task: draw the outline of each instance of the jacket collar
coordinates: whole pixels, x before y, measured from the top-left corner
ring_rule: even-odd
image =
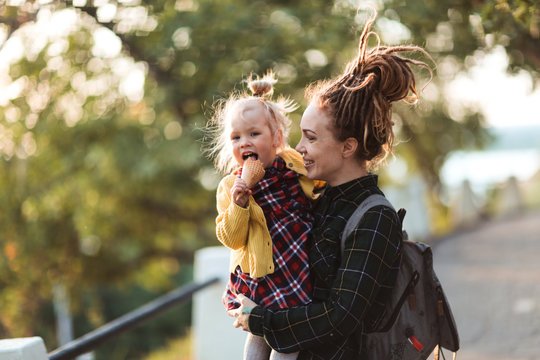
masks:
[[[302,155],[292,148],[288,147],[279,153],[278,156],[284,160],[286,165],[288,169],[292,170],[301,175],[307,175],[307,171],[305,167]]]

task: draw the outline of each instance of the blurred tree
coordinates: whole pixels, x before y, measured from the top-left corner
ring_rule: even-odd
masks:
[[[0,337],[32,336],[38,328],[50,348],[55,344],[53,323],[40,323],[39,310],[50,309],[51,290],[56,283],[64,284],[71,294],[74,315],[83,314],[94,328],[109,320],[99,308],[100,300],[94,289],[101,284],[116,284],[127,289],[132,282],[157,291],[164,291],[174,286],[174,276],[181,267],[191,262],[193,251],[201,246],[216,245],[214,233],[216,175],[211,164],[199,151],[210,102],[239,85],[240,80],[252,72],[261,73],[272,67],[278,74],[284,89],[300,98],[303,85],[309,80],[329,74],[334,63],[342,64],[340,50],[356,42],[350,22],[344,22],[344,13],[332,13],[332,5],[324,1],[287,7],[278,2],[224,1],[157,1],[144,4],[105,2],[96,7],[89,2],[80,7],[62,1],[53,1],[43,5],[33,2],[0,8],[6,38],[1,47],[2,84],[7,91],[0,96],[0,162],[4,176],[0,178],[2,212],[0,216],[2,257],[0,261],[0,303],[5,304],[1,313]],[[83,302],[85,292],[97,298]]]
[[[386,0],[384,6],[388,9],[386,14],[394,20],[402,23],[411,32],[411,42],[419,44],[424,43],[429,52],[440,56],[452,56],[458,59],[465,66],[470,66],[474,60],[471,56],[478,52],[488,52],[497,46],[503,46],[509,57],[509,70],[514,72],[520,70],[525,70],[538,78],[540,66],[540,7],[538,1],[479,0],[473,1],[423,1],[415,0],[406,2],[399,0]]]
[[[433,82],[435,86],[426,88],[423,95],[431,101],[421,103],[416,112],[397,110],[398,117],[402,118],[401,138],[407,140],[399,151],[400,157],[406,157],[411,166],[422,174],[432,189],[435,189],[433,200],[437,204],[441,200],[436,195],[440,186],[438,174],[448,155],[453,149],[469,149],[481,147],[493,139],[484,129],[485,124],[481,113],[473,108],[467,108],[459,104],[451,103],[446,100],[445,84],[455,79],[456,75],[475,65],[478,60],[498,47],[504,47],[509,59],[508,72],[527,71],[534,79],[539,80],[540,58],[540,8],[537,1],[509,1],[503,0],[469,1],[461,0],[423,1],[384,0],[384,7],[376,23],[382,28],[383,37],[389,33],[399,40],[423,46],[436,61],[436,76]],[[444,207],[436,207],[443,212],[445,217]]]
[[[218,180],[211,163],[200,153],[204,126],[214,99],[241,86],[239,81],[251,73],[261,74],[271,68],[279,75],[278,91],[302,102],[303,88],[309,82],[336,74],[354,53],[365,13],[357,13],[352,1],[313,0],[304,2],[231,0],[73,1],[20,1],[14,6],[0,2],[0,86],[5,90],[0,96],[1,214],[0,303],[5,304],[0,315],[0,336],[26,336],[45,326],[34,321],[40,308],[48,306],[53,284],[62,283],[71,291],[75,310],[96,326],[108,320],[96,314],[96,308],[82,306],[82,294],[101,284],[136,284],[158,291],[170,289],[180,268],[191,262],[194,249],[216,243],[213,235],[215,210],[214,189]],[[528,26],[533,41],[538,29],[538,9],[523,2],[507,4],[511,12],[503,12],[502,1],[468,2],[402,2],[386,1],[376,24],[385,43],[410,42],[426,46],[439,65],[437,76],[426,90],[426,99],[415,111],[397,106],[396,117],[404,142],[397,151],[408,159],[411,170],[421,172],[434,190],[439,186],[438,172],[449,152],[457,148],[481,145],[486,139],[480,114],[465,108],[457,116],[445,101],[441,84],[462,68],[463,60],[480,48],[504,40],[510,52],[520,49],[512,34]],[[505,21],[504,29],[482,19]],[[50,335],[41,334],[49,346],[55,342]],[[421,85],[426,84],[430,74],[423,70]],[[527,60],[515,66],[533,66]],[[494,28],[501,32],[489,38]]]

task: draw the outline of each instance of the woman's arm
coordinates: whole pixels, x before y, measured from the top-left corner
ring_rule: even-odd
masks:
[[[392,270],[400,253],[401,235],[401,225],[394,211],[385,207],[377,207],[367,212],[358,226],[347,239],[341,262],[327,300],[323,302],[314,302],[304,306],[282,309],[256,307],[250,312],[248,327],[253,334],[263,336],[273,349],[278,351],[291,352],[309,348],[348,337],[355,331],[373,302],[381,286]],[[339,238],[335,246],[339,246]]]

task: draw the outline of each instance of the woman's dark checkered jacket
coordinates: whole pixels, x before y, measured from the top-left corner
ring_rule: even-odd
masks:
[[[359,204],[371,194],[383,192],[377,187],[377,175],[369,175],[335,187],[328,187],[316,206],[314,226],[310,239],[309,258],[314,289],[312,304],[286,309],[255,307],[249,319],[250,332],[264,337],[271,347],[281,352],[301,351],[298,359],[321,359],[330,360],[365,359],[366,355],[362,343],[364,337],[355,335],[357,331],[363,332],[367,324],[376,323],[383,311],[383,299],[388,295],[395,281],[401,256],[401,223],[394,210],[383,206],[375,207],[366,213],[356,228],[346,240],[343,257],[340,253],[340,238],[347,221]]]

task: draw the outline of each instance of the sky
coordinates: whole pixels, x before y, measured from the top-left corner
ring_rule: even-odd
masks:
[[[453,100],[467,104],[478,104],[490,125],[497,127],[503,127],[527,125],[540,125],[540,114],[538,110],[540,106],[540,86],[533,92],[533,81],[528,73],[522,72],[514,76],[508,75],[505,70],[508,64],[505,50],[501,47],[496,47],[493,52],[478,61],[477,65],[471,68],[467,74],[460,74],[447,86],[447,95]]]

